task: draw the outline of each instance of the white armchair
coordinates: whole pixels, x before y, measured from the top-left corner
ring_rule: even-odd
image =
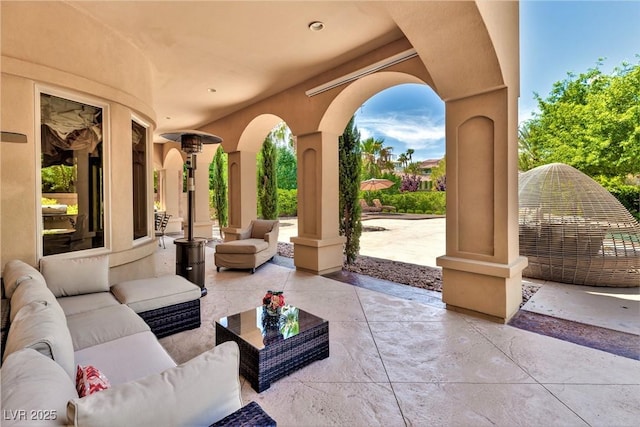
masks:
[[[279,220],[253,220],[249,226],[245,229],[241,230],[237,240],[230,241],[218,244],[215,249],[214,259],[217,271],[219,272],[221,267],[243,269],[250,269],[253,275],[255,269],[266,262],[277,254],[277,248],[279,228]]]

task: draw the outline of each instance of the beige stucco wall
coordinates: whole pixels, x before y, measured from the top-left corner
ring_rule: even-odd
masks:
[[[1,143],[0,148],[1,183],[0,266],[11,259],[18,258],[34,265],[38,262],[39,223],[40,219],[38,195],[39,185],[36,181],[40,164],[37,154],[39,114],[35,107],[39,90],[86,100],[105,105],[109,121],[105,127],[105,142],[110,155],[105,184],[110,198],[106,221],[117,218],[119,225],[106,237],[112,265],[126,264],[146,256],[156,249],[152,239],[134,244],[132,240],[131,173],[131,119],[134,114],[154,127],[155,115],[151,106],[151,67],[144,55],[129,43],[90,18],[64,3],[34,2],[1,2],[2,31],[1,130],[27,134],[28,144]],[[116,175],[108,172],[109,166],[126,164]],[[152,177],[150,169],[149,180],[151,189]]]

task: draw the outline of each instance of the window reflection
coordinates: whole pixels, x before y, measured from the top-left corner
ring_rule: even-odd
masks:
[[[41,115],[41,172],[43,240],[43,255],[48,255],[88,249],[104,246],[104,209],[102,108],[43,93],[40,97]]]

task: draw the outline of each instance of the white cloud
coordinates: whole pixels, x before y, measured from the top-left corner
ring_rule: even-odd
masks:
[[[356,123],[361,133],[361,138],[365,139],[372,136],[384,138],[388,142],[393,143],[394,141],[415,150],[433,149],[437,147],[444,147],[445,133],[444,117],[437,121],[432,117],[421,115],[397,114],[384,114],[386,115],[358,117]]]
[[[360,128],[360,126],[357,126],[360,133],[360,137],[362,141],[375,136],[370,132],[371,131],[367,128]]]

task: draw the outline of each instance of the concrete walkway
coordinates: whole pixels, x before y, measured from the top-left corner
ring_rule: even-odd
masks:
[[[402,219],[384,218],[378,219],[372,218],[361,222],[364,228],[360,241],[360,255],[387,259],[432,267],[436,267],[436,258],[445,254],[446,248],[445,218],[421,219]],[[297,236],[297,218],[286,218],[281,220],[281,225],[279,235],[279,242],[290,242],[290,237]],[[366,231],[377,227],[385,229],[380,231]]]

